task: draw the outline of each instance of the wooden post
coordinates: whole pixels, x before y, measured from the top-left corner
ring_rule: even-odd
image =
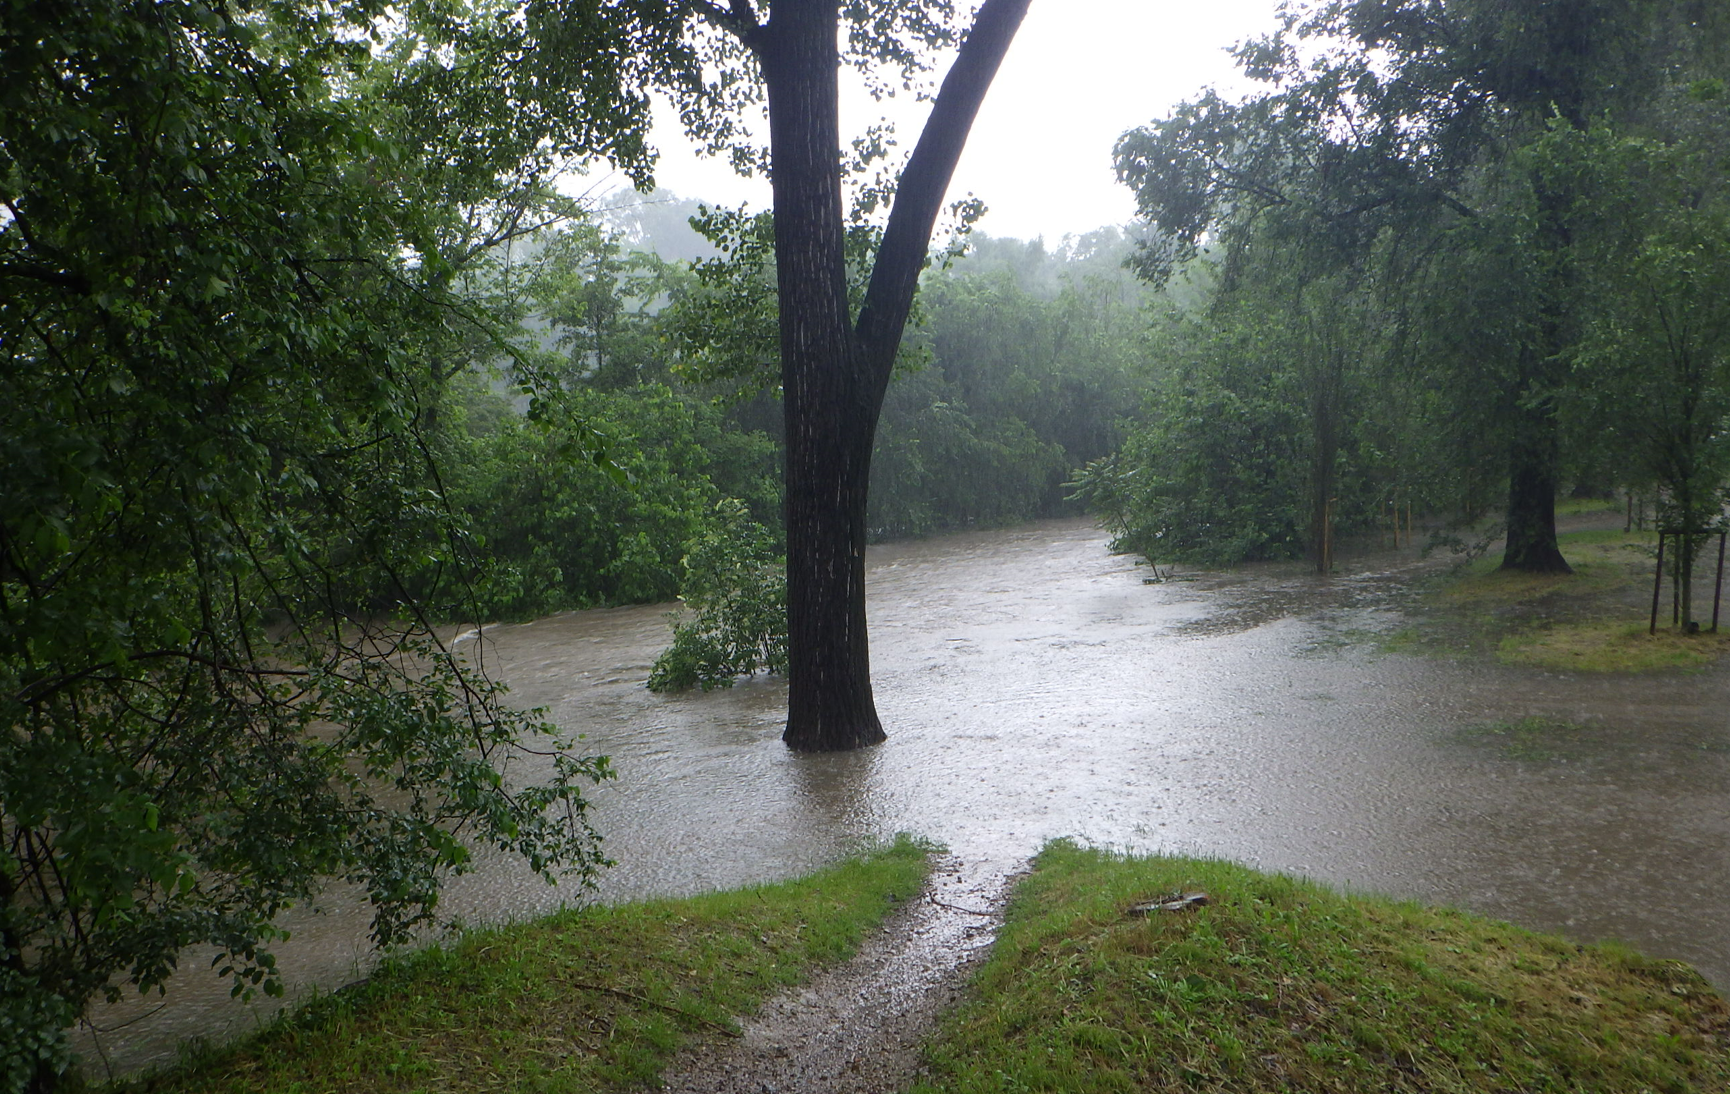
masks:
[[[1665,534],[1660,530],[1656,565],[1649,634],[1655,636],[1660,597],[1665,543]]]
[[[1332,565],[1332,512],[1334,499],[1327,499],[1324,503],[1320,567],[1321,574],[1326,575],[1331,573]]]
[[[1713,611],[1711,629],[1712,633],[1717,633],[1719,628],[1720,603],[1723,584],[1726,540],[1727,531],[1721,530],[1715,582]]]
[[[1674,553],[1672,568],[1678,570],[1677,574],[1672,575],[1672,627],[1678,627],[1681,617],[1681,594],[1682,576],[1680,567],[1686,555],[1687,545],[1683,536],[1676,536],[1678,543],[1677,549]]]

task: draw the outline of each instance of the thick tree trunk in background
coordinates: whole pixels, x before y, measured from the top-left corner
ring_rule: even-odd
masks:
[[[1538,574],[1572,574],[1572,570],[1560,552],[1555,527],[1555,502],[1560,486],[1560,432],[1553,392],[1567,380],[1562,364],[1570,348],[1568,308],[1577,295],[1567,258],[1573,242],[1569,223],[1575,195],[1540,176],[1533,181],[1540,217],[1533,243],[1541,255],[1546,286],[1538,304],[1536,343],[1521,348],[1518,373],[1511,390],[1512,410],[1509,422],[1509,491],[1506,542],[1501,569]]]
[[[902,178],[856,326],[848,309],[838,115],[839,0],[775,0],[769,23],[746,32],[764,73],[769,101],[786,450],[789,659],[789,708],[784,740],[793,749],[827,751],[851,749],[885,740],[871,690],[864,576],[869,465],[877,420],[940,204],[979,106],[1030,0],[986,0],[944,83]]]
[[[1540,574],[1569,574],[1573,572],[1559,550],[1555,522],[1555,501],[1558,489],[1559,437],[1554,408],[1547,400],[1533,406],[1518,406],[1514,411],[1510,453],[1506,544],[1501,569]]]

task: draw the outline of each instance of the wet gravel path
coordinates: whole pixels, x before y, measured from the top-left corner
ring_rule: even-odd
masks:
[[[742,1038],[712,1038],[684,1054],[666,1070],[663,1090],[676,1094],[888,1094],[904,1089],[918,1074],[921,1046],[941,1014],[957,1002],[967,979],[999,927],[1014,864],[984,860],[966,861],[947,855],[937,857],[928,886],[867,941],[853,960],[819,973],[810,983],[779,996],[743,1024]]]

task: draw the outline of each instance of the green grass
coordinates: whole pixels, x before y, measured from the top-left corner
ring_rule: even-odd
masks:
[[[1684,635],[1665,627],[1654,636],[1647,633],[1656,533],[1599,529],[1562,534],[1557,540],[1575,572],[1570,575],[1539,575],[1499,570],[1499,557],[1482,557],[1434,580],[1415,605],[1416,622],[1380,639],[1388,651],[1494,658],[1505,663],[1545,669],[1602,673],[1697,669],[1715,662],[1730,646],[1730,635]],[[1668,612],[1668,583],[1663,609]]]
[[[1586,947],[1455,911],[1336,894],[1322,887],[1219,862],[1179,858],[1127,859],[1061,842],[1048,846],[1014,897],[1007,925],[966,1001],[927,1048],[930,1071],[918,1092],[1172,1092],[1351,1094],[1368,1091],[1442,1094],[1730,1090],[1730,1011],[1699,975],[1680,963],[1649,960],[1617,947]],[[1213,902],[1194,911],[1130,918],[1124,910],[1140,901],[1199,889]]]
[[[1499,570],[1499,559],[1480,558],[1440,590],[1441,597],[1448,602],[1491,608],[1519,604],[1558,594],[1576,596],[1602,595],[1627,584],[1630,578],[1626,568],[1595,559],[1578,558],[1582,552],[1576,548],[1570,561],[1575,571],[1572,575],[1533,574]]]
[[[1611,528],[1578,531],[1558,534],[1558,544],[1566,555],[1576,554],[1581,548],[1610,548],[1638,553],[1643,552],[1649,562],[1656,550],[1657,536],[1656,531],[1626,531]]]
[[[1555,512],[1558,517],[1603,512],[1623,512],[1624,502],[1618,499],[1582,498],[1571,498],[1556,501]]]
[[[1453,735],[1461,742],[1488,746],[1505,758],[1515,760],[1551,760],[1580,750],[1592,737],[1587,727],[1577,723],[1534,716],[1528,716],[1517,720],[1486,723],[1468,726]]]
[[[1686,635],[1667,627],[1649,635],[1648,623],[1592,622],[1573,624],[1560,624],[1530,632],[1508,635],[1499,642],[1498,655],[1504,662],[1545,668],[1591,672],[1631,672],[1700,668],[1717,660],[1730,645],[1730,633]]]
[[[171,1072],[111,1088],[117,1092],[328,1094],[336,1092],[591,1092],[647,1089],[680,1043],[695,1034],[734,1030],[733,1016],[751,1012],[772,993],[802,980],[813,966],[843,960],[896,905],[917,893],[927,870],[927,847],[903,836],[896,844],[798,881],[689,898],[564,912],[536,922],[467,934],[455,943],[386,962],[365,986],[321,999],[237,1046],[197,1054]]]
[[[1597,595],[1619,589],[1644,572],[1649,578],[1657,534],[1649,532],[1625,532],[1615,529],[1596,529],[1561,534],[1557,538],[1561,551],[1575,571],[1573,575],[1541,575],[1499,570],[1501,555],[1495,552],[1478,558],[1451,576],[1439,591],[1443,598],[1459,601],[1512,604],[1560,592],[1569,595]]]

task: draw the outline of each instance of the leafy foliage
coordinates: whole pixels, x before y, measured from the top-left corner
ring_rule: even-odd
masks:
[[[685,577],[681,596],[692,613],[691,618],[675,621],[673,645],[655,661],[647,686],[657,692],[731,687],[737,678],[758,672],[785,673],[787,665],[787,638],[785,561],[774,536],[750,518],[743,504],[728,498],[717,505],[712,525],[693,541],[683,562]]]
[[[621,391],[598,391],[583,386],[565,394],[562,409],[605,440],[605,465],[585,455],[566,427],[545,427],[512,415],[468,446],[473,456],[451,476],[452,497],[476,529],[486,561],[474,608],[489,618],[526,618],[572,608],[669,600],[678,594],[682,580],[680,559],[688,542],[707,526],[712,509],[722,496],[737,496],[765,518],[778,510],[779,492],[774,446],[767,438],[730,427],[713,405],[683,397],[661,384]]]
[[[372,900],[374,941],[397,943],[435,915],[442,878],[467,868],[475,844],[519,853],[542,875],[588,877],[602,863],[579,786],[608,774],[604,759],[570,756],[536,717],[505,706],[501,687],[444,642],[420,604],[458,601],[476,558],[436,458],[448,448],[448,364],[476,340],[501,344],[484,305],[458,297],[451,285],[544,199],[514,119],[470,111],[462,70],[367,48],[380,5],[235,7],[184,0],[12,6],[0,35],[0,284],[0,461],[0,965],[1,1091],[49,1086],[62,1064],[60,1032],[92,996],[160,986],[188,944],[212,942],[238,991],[276,991],[273,918],[335,878],[358,884]],[[511,756],[550,753],[551,782],[529,787],[510,777]]]
[[[1320,2],[1287,7],[1281,32],[1238,47],[1239,65],[1260,87],[1236,103],[1209,92],[1119,142],[1116,165],[1154,231],[1136,258],[1142,274],[1163,282],[1186,262],[1214,261],[1219,273],[1201,337],[1185,335],[1162,344],[1163,374],[1142,425],[1120,453],[1080,476],[1081,491],[1112,516],[1127,546],[1191,558],[1231,559],[1319,550],[1328,530],[1369,530],[1391,502],[1475,522],[1499,490],[1507,502],[1505,567],[1566,573],[1555,539],[1554,498],[1569,477],[1577,490],[1603,490],[1637,468],[1686,511],[1714,511],[1723,470],[1708,444],[1721,419],[1714,310],[1706,298],[1720,171],[1683,167],[1723,161],[1712,82],[1725,66],[1725,24],[1685,3],[1398,2],[1386,4]],[[1641,352],[1639,328],[1664,332],[1669,351]],[[1687,239],[1688,258],[1656,241]]]

